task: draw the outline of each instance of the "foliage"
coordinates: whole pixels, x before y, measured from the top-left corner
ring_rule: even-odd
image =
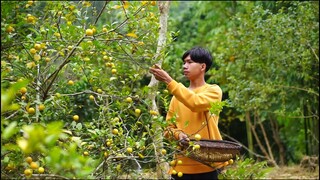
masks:
[[[266,161],[257,161],[251,158],[246,158],[242,157],[237,159],[233,165],[227,166],[225,170],[220,174],[219,175],[219,179],[261,179],[266,178],[267,173],[271,171],[272,168],[268,167]]]
[[[262,6],[254,6],[249,3],[242,3],[247,10],[243,13],[238,13],[233,19],[234,26],[227,34],[229,40],[225,42],[225,46],[220,47],[227,47],[218,52],[219,59],[223,60],[219,73],[222,78],[226,77],[229,96],[234,106],[240,111],[258,111],[262,121],[272,118],[277,119],[280,124],[283,133],[287,133],[287,128],[297,127],[296,132],[300,129],[296,125],[297,121],[289,118],[294,110],[305,116],[316,113],[319,105],[317,100],[319,88],[314,82],[319,75],[318,66],[318,56],[316,52],[318,51],[319,28],[316,14],[319,12],[311,2],[289,3],[288,7],[284,6],[275,14],[268,9],[263,9]],[[303,150],[305,142],[301,140],[296,146],[297,153]],[[301,111],[301,107],[310,107],[310,112],[305,112]],[[284,120],[287,126],[281,126]],[[307,98],[311,103],[306,103]]]

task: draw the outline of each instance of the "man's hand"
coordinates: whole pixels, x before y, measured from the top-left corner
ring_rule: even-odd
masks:
[[[149,70],[149,72],[153,74],[157,80],[164,82],[167,84],[169,84],[172,80],[172,79],[168,73],[162,69],[161,68],[159,65],[156,64],[152,66]]]
[[[179,141],[184,141],[182,140],[190,141],[188,137],[185,133],[181,132],[179,134]]]
[[[179,145],[182,146],[184,146],[180,143],[183,141],[185,141],[189,142],[190,140],[187,135],[183,132],[180,132],[178,136],[179,140],[178,138],[179,142]]]

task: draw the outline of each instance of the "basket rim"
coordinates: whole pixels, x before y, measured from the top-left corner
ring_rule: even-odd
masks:
[[[222,149],[231,149],[240,150],[242,147],[243,146],[238,143],[226,140],[219,140],[203,139],[200,140],[190,139],[190,141],[186,141],[186,140],[181,141],[181,144],[184,146],[189,146],[189,142],[196,142],[194,143],[200,142],[197,144],[201,144],[201,142],[209,142],[215,145],[217,146],[207,146],[207,144],[203,145],[200,146],[204,148]],[[233,146],[232,148],[230,147],[222,147],[218,145],[221,144],[228,144]]]

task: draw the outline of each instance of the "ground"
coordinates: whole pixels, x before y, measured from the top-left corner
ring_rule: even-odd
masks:
[[[285,166],[283,167],[275,168],[268,174],[266,179],[319,179],[319,166],[317,167],[315,171],[311,172],[312,171],[307,171],[303,168],[302,168],[298,165],[295,165],[291,166]]]

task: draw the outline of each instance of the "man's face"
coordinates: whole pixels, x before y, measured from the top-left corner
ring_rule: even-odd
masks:
[[[198,63],[193,61],[190,56],[188,56],[184,59],[183,68],[183,72],[185,77],[186,77],[190,80],[192,80],[199,77],[203,72],[205,69],[205,63]]]

